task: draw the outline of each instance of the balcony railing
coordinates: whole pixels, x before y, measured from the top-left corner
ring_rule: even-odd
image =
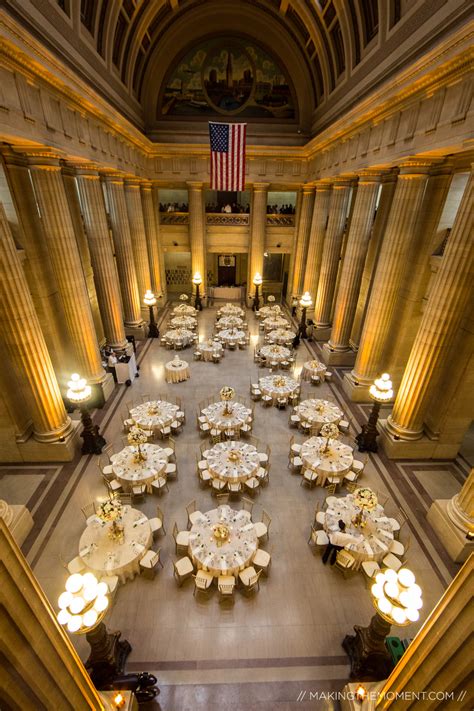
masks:
[[[246,213],[206,213],[206,225],[229,226],[248,226],[250,223],[250,215]]]
[[[250,222],[250,215],[247,213],[206,213],[206,224],[212,226],[249,226]],[[160,224],[165,225],[189,225],[189,213],[179,212],[160,212]],[[266,223],[268,226],[291,227],[295,226],[295,215],[291,214],[266,214]]]
[[[179,212],[160,212],[160,225],[188,225],[189,221],[189,213]]]
[[[268,226],[278,226],[293,227],[295,224],[295,214],[267,214],[267,218],[266,222]]]

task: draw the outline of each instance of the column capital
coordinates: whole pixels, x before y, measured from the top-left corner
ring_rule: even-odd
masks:
[[[61,165],[60,161],[65,157],[57,150],[46,147],[41,147],[19,146],[14,149],[27,158],[29,167],[34,170],[38,169],[43,170],[50,170],[57,171],[61,170]]]
[[[124,178],[124,182],[125,188],[133,189],[137,189],[137,191],[140,187],[141,179],[136,176],[125,175]]]
[[[270,183],[266,182],[253,182],[255,183],[251,184],[252,190],[254,192],[267,192],[270,186]]]
[[[4,160],[7,165],[13,165],[21,167],[28,167],[28,163],[27,156],[15,151],[10,145],[5,145],[0,148],[0,152]]]
[[[153,185],[151,180],[147,179],[141,181],[140,186],[140,187],[142,191],[151,192]]]
[[[315,181],[314,186],[317,193],[318,193],[331,190],[333,186],[332,180],[327,178],[325,178],[317,181]]]
[[[108,184],[115,184],[124,185],[125,175],[119,172],[111,171],[101,171],[100,174],[101,179],[105,181]]]
[[[100,179],[99,168],[97,165],[83,161],[72,161],[68,160],[62,162],[62,166],[65,171],[70,170],[75,176],[93,179],[98,180]]]
[[[407,177],[427,175],[432,169],[442,163],[443,158],[435,157],[421,157],[414,156],[403,159],[399,165],[400,172],[399,177],[407,178]]]
[[[358,175],[354,174],[342,174],[331,179],[333,189],[344,188],[352,187],[357,180]]]
[[[187,181],[186,184],[190,190],[201,191],[202,191],[204,184],[202,181]]]
[[[363,169],[358,174],[358,185],[374,183],[379,183],[382,179],[386,172],[386,170],[378,169]]]

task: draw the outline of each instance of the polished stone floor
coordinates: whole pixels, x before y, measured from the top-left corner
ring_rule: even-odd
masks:
[[[140,376],[129,389],[119,385],[106,407],[95,415],[108,442],[120,441],[121,433],[120,413],[126,401],[158,392],[174,394],[182,398],[188,420],[177,440],[178,481],[170,483],[169,492],[158,500],[151,495],[139,508],[152,517],[158,502],[164,512],[167,535],[161,538],[163,566],[154,581],[138,578],[120,588],[106,622],[110,628],[120,629],[133,646],[127,669],[153,671],[158,677],[161,690],[158,706],[167,711],[186,709],[326,709],[339,708],[334,700],[315,695],[342,689],[350,671],[340,642],[355,624],[367,624],[374,610],[361,573],[346,579],[312,554],[307,541],[315,504],[324,500],[326,492],[319,487],[309,492],[287,468],[289,441],[295,431],[288,428],[288,412],[264,408],[256,402],[254,435],[271,447],[271,481],[256,499],[253,519],[259,518],[263,507],[272,517],[269,541],[264,546],[272,554],[272,570],[256,595],[248,599],[237,592],[234,606],[219,604],[217,593],[205,601],[194,598],[192,580],[179,589],[173,578],[174,543],[171,532],[174,521],[186,528],[186,504],[195,498],[200,511],[215,507],[210,491],[200,489],[195,474],[200,438],[196,428],[197,402],[216,394],[226,384],[248,398],[249,380],[258,373],[253,361],[253,348],[259,339],[257,322],[248,310],[251,344],[246,351],[226,352],[220,365],[193,361],[191,348],[181,354],[191,365],[191,380],[181,384],[165,384],[164,363],[174,355],[150,339],[139,351]],[[0,468],[0,492],[15,489],[16,502],[34,505],[35,528],[23,548],[53,607],[67,577],[59,558],[70,559],[77,555],[79,538],[85,525],[80,507],[105,495],[95,456],[81,457],[67,466],[27,470],[17,479],[15,468]],[[409,563],[423,589],[424,606],[419,624],[393,632],[411,638],[443,593],[455,570],[426,521],[426,510],[434,498],[449,497],[460,488],[467,469],[460,462],[391,462],[382,455],[370,455],[363,482],[390,497],[386,508],[392,516],[401,505],[409,515]],[[342,369],[337,369],[333,383],[314,388],[305,383],[302,396],[329,397],[340,404],[351,421],[351,433],[342,439],[352,445],[357,426],[366,417],[367,407],[346,402],[341,387]],[[211,334],[216,309],[210,308],[198,316],[201,339]],[[317,345],[302,343],[299,349],[297,367],[317,351]],[[72,639],[82,657],[87,655],[87,643],[79,636]],[[18,490],[12,483],[12,477],[20,482]]]

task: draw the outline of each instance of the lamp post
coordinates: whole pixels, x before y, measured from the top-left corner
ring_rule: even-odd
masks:
[[[298,336],[303,339],[307,339],[306,322],[306,314],[307,310],[312,304],[312,300],[310,295],[307,290],[302,297],[299,303],[302,308],[301,318],[298,332]]]
[[[98,582],[97,578],[91,572],[83,574],[71,574],[66,581],[65,590],[58,598],[59,611],[57,616],[58,622],[66,628],[71,634],[85,635],[91,649],[90,655],[85,665],[88,670],[95,685],[100,687],[102,683],[111,677],[123,673],[125,662],[132,648],[128,641],[120,640],[121,632],[109,633],[103,621],[109,605],[108,592],[108,585],[104,582]]]
[[[200,290],[199,288],[202,283],[202,278],[199,272],[195,272],[192,282],[196,287],[195,300],[195,309],[200,311],[203,309],[200,294]]]
[[[384,373],[380,378],[376,379],[370,388],[369,393],[374,402],[367,424],[363,424],[361,432],[355,438],[360,452],[377,452],[378,448],[377,441],[378,434],[377,427],[377,423],[379,416],[380,408],[382,404],[389,401],[393,396],[392,384],[389,374]]]
[[[67,397],[72,404],[79,407],[81,414],[81,420],[83,427],[81,435],[83,442],[81,450],[82,454],[100,454],[107,441],[100,435],[99,426],[93,424],[92,419],[87,404],[91,396],[91,388],[84,378],[80,378],[79,374],[73,373],[68,384]]]
[[[385,646],[385,638],[389,634],[392,625],[403,627],[419,619],[419,611],[422,607],[421,588],[416,584],[414,574],[406,568],[402,568],[397,572],[391,569],[385,569],[378,573],[371,588],[371,598],[376,611],[368,627],[354,626],[355,635],[347,635],[344,639],[342,645],[351,660],[351,677],[360,680],[381,680],[388,677],[392,668],[392,661]]]
[[[148,338],[159,338],[159,330],[155,320],[154,311],[154,307],[157,302],[157,300],[154,294],[151,290],[147,290],[144,296],[144,301],[145,305],[149,307],[149,316],[150,320]]]
[[[255,295],[252,310],[257,311],[259,310],[259,286],[261,286],[263,282],[262,276],[257,272],[254,277],[253,282],[255,286]]]

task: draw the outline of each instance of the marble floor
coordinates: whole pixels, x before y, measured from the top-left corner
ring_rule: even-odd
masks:
[[[125,401],[141,398],[144,393],[165,392],[182,398],[188,421],[177,440],[178,480],[170,483],[169,492],[158,500],[151,495],[139,508],[152,517],[158,503],[164,512],[167,535],[160,540],[164,565],[153,582],[139,577],[120,588],[106,620],[108,627],[121,630],[133,647],[127,670],[148,670],[156,673],[162,693],[150,708],[167,711],[189,709],[336,709],[338,702],[324,695],[341,689],[348,678],[349,666],[340,642],[355,624],[367,624],[374,611],[361,573],[346,579],[311,553],[307,540],[316,502],[323,503],[326,491],[318,487],[310,491],[286,468],[289,439],[296,432],[288,428],[288,413],[256,404],[254,435],[271,447],[271,481],[256,499],[253,519],[259,518],[263,507],[272,517],[269,541],[263,546],[273,555],[269,579],[263,579],[259,593],[249,599],[237,592],[234,606],[219,604],[217,593],[205,601],[194,598],[192,579],[178,589],[173,577],[174,542],[171,533],[174,520],[181,529],[186,527],[186,504],[194,499],[202,512],[215,506],[210,491],[199,488],[195,470],[201,439],[195,425],[198,402],[215,394],[226,384],[248,398],[249,380],[258,371],[253,361],[253,346],[259,341],[258,325],[251,311],[247,314],[252,342],[246,351],[226,352],[220,365],[193,361],[191,348],[181,354],[191,365],[191,380],[178,384],[165,384],[163,364],[173,356],[153,339],[142,344],[139,351],[140,375],[129,389],[119,385],[104,409],[94,414],[108,443],[118,441],[122,435],[120,417]],[[84,522],[80,507],[105,495],[95,456],[85,456],[62,467],[0,467],[0,495],[15,503],[27,503],[32,510],[36,525],[22,547],[53,607],[66,579],[59,557],[68,560],[76,556]],[[392,516],[401,505],[409,515],[410,550],[409,562],[423,590],[424,606],[419,623],[392,633],[412,638],[441,595],[456,571],[426,520],[426,512],[433,498],[448,497],[460,488],[467,469],[462,462],[391,462],[382,454],[370,456],[364,475],[365,483],[390,497],[386,508]],[[343,369],[336,369],[333,383],[314,388],[305,383],[302,396],[329,397],[339,403],[351,420],[351,432],[342,440],[351,445],[359,423],[367,417],[367,406],[346,402],[341,386]],[[201,339],[211,334],[216,309],[208,308],[198,318]],[[319,349],[316,344],[302,343],[298,351],[298,367]],[[82,637],[71,637],[81,656],[86,658],[88,646]],[[166,309],[160,318],[163,324],[169,314]]]

